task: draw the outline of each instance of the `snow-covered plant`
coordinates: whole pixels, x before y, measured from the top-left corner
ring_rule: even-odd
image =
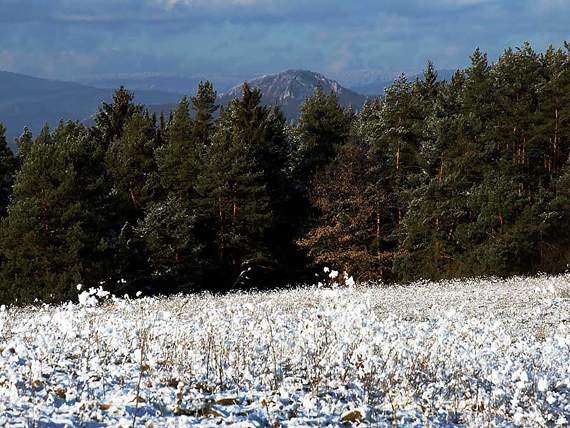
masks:
[[[237,293],[226,296],[201,295],[135,299],[109,296],[100,288],[82,291],[79,303],[56,306],[0,307],[0,426],[36,425],[41,426],[210,426],[219,425],[290,426],[358,424],[378,426],[567,426],[570,419],[570,329],[570,301],[559,296],[559,290],[568,284],[568,276],[418,283],[408,287],[376,288],[364,285],[350,286],[350,275],[339,272],[333,279],[349,287],[308,287],[285,292]]]

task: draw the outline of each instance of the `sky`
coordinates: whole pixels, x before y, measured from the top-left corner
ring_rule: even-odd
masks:
[[[393,71],[422,70],[430,59],[438,69],[467,67],[470,55],[478,45],[493,61],[509,46],[516,47],[528,40],[536,51],[544,51],[549,45],[562,46],[565,39],[570,39],[570,0],[208,0],[0,0],[0,70],[58,79],[71,79],[85,76],[124,73],[170,73],[180,75],[259,75],[294,68],[310,69],[333,77],[355,70],[386,70]]]

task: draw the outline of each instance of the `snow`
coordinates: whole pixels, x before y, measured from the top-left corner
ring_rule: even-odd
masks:
[[[357,285],[350,276],[337,274],[348,286],[332,285],[266,293],[236,293],[226,296],[198,295],[163,298],[110,296],[101,288],[82,291],[78,302],[52,306],[0,307],[0,426],[111,427],[139,427],[231,426],[235,427],[357,425],[420,427],[425,426],[567,426],[570,414],[570,276],[454,281],[391,287]]]

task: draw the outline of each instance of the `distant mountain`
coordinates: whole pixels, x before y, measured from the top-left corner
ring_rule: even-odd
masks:
[[[338,96],[339,101],[343,106],[348,107],[352,104],[356,110],[360,109],[367,97],[357,93],[343,87],[336,81],[328,79],[321,74],[305,70],[288,70],[276,74],[266,75],[249,81],[250,86],[261,90],[263,96],[262,103],[266,105],[279,104],[288,118],[298,118],[302,112],[298,108],[304,101],[306,97],[314,94],[319,81],[325,93],[332,91]],[[224,105],[233,99],[242,95],[242,85],[238,85],[228,92],[219,96],[218,103]]]
[[[372,95],[383,95],[385,88],[391,85],[394,81],[402,72],[388,71],[362,70],[358,70],[340,73],[335,77],[350,89],[361,94]],[[437,69],[439,80],[445,80],[449,81],[455,72],[455,69],[443,69],[438,71]],[[403,71],[409,80],[414,80],[417,78],[423,78],[423,72],[413,71]]]
[[[338,81],[344,86],[356,92],[371,95],[377,95],[382,94],[387,82],[393,83],[394,79],[403,71],[388,70],[364,69],[360,70],[347,70],[331,73],[331,78],[332,78]],[[420,72],[417,70],[406,70],[404,72],[408,75],[414,75]]]
[[[85,76],[79,78],[73,79],[74,82],[99,88],[116,88],[121,85],[132,91],[152,91],[169,92],[177,94],[195,94],[200,81],[208,80],[214,85],[214,89],[220,93],[228,91],[236,85],[245,80],[248,76],[238,75],[211,76],[195,74],[182,76],[177,74],[169,73],[121,73],[119,74],[109,74]]]
[[[101,102],[111,100],[114,89],[100,89],[81,84],[37,78],[9,72],[0,72],[0,121],[7,129],[6,135],[8,142],[12,145],[14,138],[22,133],[23,127],[27,126],[34,135],[38,133],[45,123],[49,123],[52,128],[57,125],[60,119],[84,121],[96,112]],[[164,92],[138,90],[134,93],[136,102],[150,105],[179,102],[183,95]]]
[[[206,78],[197,76],[181,77],[160,74],[138,75],[119,75],[96,78],[92,77],[90,82],[102,87],[96,87],[78,83],[42,79],[14,73],[0,71],[0,121],[7,129],[6,138],[12,146],[14,138],[22,133],[23,129],[26,125],[35,136],[45,123],[49,123],[51,128],[55,127],[60,119],[86,121],[95,114],[102,101],[109,102],[115,89],[122,84],[134,93],[136,102],[147,105],[153,112],[169,111],[175,108],[184,93],[191,94],[195,92],[198,82]],[[266,106],[277,102],[289,119],[297,119],[300,115],[299,107],[307,96],[313,95],[319,81],[325,92],[333,91],[338,97],[341,104],[346,107],[352,104],[356,110],[360,109],[367,97],[361,93],[372,95],[383,94],[383,88],[393,83],[393,79],[382,81],[387,78],[386,72],[358,71],[344,74],[344,79],[352,85],[352,90],[342,86],[338,81],[327,78],[321,74],[305,70],[288,70],[283,72],[264,76],[250,80],[250,86],[261,89],[263,96],[262,101]],[[238,85],[219,95],[218,103],[224,105],[234,98],[241,96],[242,86]],[[230,88],[230,82],[235,82],[237,76],[229,77],[210,78],[219,94],[223,88]],[[455,70],[439,70],[440,78],[449,80]],[[421,75],[410,75],[410,80]]]

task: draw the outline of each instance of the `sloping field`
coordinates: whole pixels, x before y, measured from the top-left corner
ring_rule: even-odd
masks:
[[[79,304],[31,308],[2,308],[0,314],[0,426],[85,427],[122,426],[172,427],[197,426],[321,426],[342,424],[384,426],[568,426],[570,419],[570,276],[415,284],[407,287],[309,287],[286,292],[135,299],[108,297],[94,290],[82,294]]]

